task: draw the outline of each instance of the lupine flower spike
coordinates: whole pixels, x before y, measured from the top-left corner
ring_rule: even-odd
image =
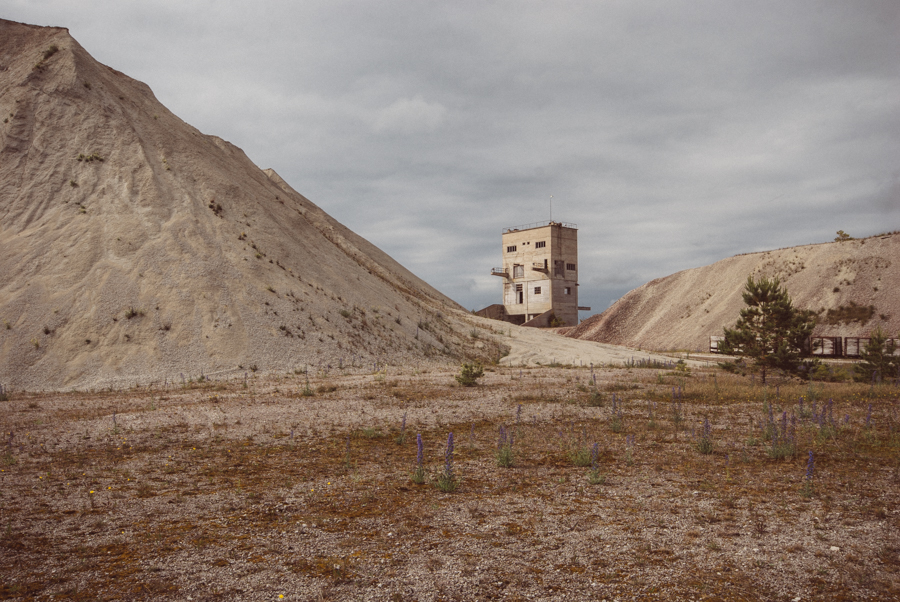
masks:
[[[454,446],[453,433],[451,432],[448,436],[447,446],[445,454],[444,472],[439,476],[437,485],[443,492],[453,492],[458,486],[459,482],[456,478],[453,471],[453,456]]]
[[[423,443],[421,434],[417,434],[417,451],[416,466],[412,476],[412,480],[414,483],[421,484],[425,482],[424,456],[423,449]]]

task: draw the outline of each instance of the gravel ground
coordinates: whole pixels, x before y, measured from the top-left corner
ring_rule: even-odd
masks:
[[[695,370],[693,376],[649,370],[595,369],[596,389],[589,368],[493,368],[474,389],[456,386],[452,371],[435,369],[402,373],[266,376],[228,382],[193,383],[185,387],[86,393],[16,395],[1,406],[6,439],[0,481],[0,595],[3,599],[342,600],[797,600],[900,599],[900,524],[896,401],[889,390],[868,400],[835,397],[834,415],[850,420],[828,439],[801,411],[796,430],[800,454],[773,461],[754,434],[764,406],[756,399],[726,401],[709,396],[726,378]],[[436,486],[444,467],[447,436],[454,432],[453,469],[458,488],[446,493]],[[496,465],[499,426],[515,431],[512,468]],[[425,484],[413,483],[417,432],[424,438]],[[710,420],[714,453],[700,454],[696,445],[704,416]],[[596,482],[589,466],[574,466],[573,458],[597,442]],[[812,496],[803,495],[807,447],[816,451]],[[683,421],[676,427],[671,387],[681,388]],[[870,429],[862,429],[870,401],[873,405]]]

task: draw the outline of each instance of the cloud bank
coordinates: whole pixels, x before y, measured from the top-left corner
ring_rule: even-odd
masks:
[[[108,0],[82,5],[50,0],[5,2],[2,17],[36,24],[65,26],[96,58],[149,84],[162,102],[189,123],[241,146],[260,167],[273,167],[295,188],[465,307],[477,308],[499,301],[500,283],[488,273],[500,256],[500,233],[503,227],[547,219],[552,194],[554,218],[579,224],[581,303],[602,311],[615,298],[650,279],[744,252],[830,240],[839,228],[858,236],[900,228],[900,5],[894,1],[828,2],[575,2],[563,4],[532,1],[436,4],[407,2],[169,2],[124,3]]]

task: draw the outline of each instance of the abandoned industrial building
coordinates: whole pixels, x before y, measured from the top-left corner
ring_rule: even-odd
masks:
[[[578,310],[589,311],[589,307],[578,307],[578,279],[577,226],[573,224],[548,221],[507,228],[502,232],[502,267],[492,269],[491,274],[503,278],[502,304],[495,304],[481,310],[477,315],[521,325],[540,327],[555,326],[573,326],[578,324]]]

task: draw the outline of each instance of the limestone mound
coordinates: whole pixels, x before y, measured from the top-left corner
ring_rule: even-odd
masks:
[[[120,385],[253,369],[282,370],[415,362],[499,353],[497,348],[475,349],[467,338],[467,317],[460,307],[288,186],[273,170],[259,170],[239,148],[219,138],[202,134],[163,107],[146,85],[94,60],[63,28],[39,27],[0,20],[0,283],[0,384],[27,389]]]
[[[721,335],[724,327],[734,325],[744,304],[742,294],[748,275],[777,277],[784,283],[796,306],[816,311],[820,318],[814,334],[818,336],[865,336],[878,325],[895,336],[900,329],[900,233],[862,239],[796,247],[731,257],[707,266],[687,270],[649,282],[625,295],[603,313],[589,318],[565,335],[570,337],[647,349],[707,351],[710,335]],[[827,323],[841,317],[851,318],[857,316],[856,320]]]

